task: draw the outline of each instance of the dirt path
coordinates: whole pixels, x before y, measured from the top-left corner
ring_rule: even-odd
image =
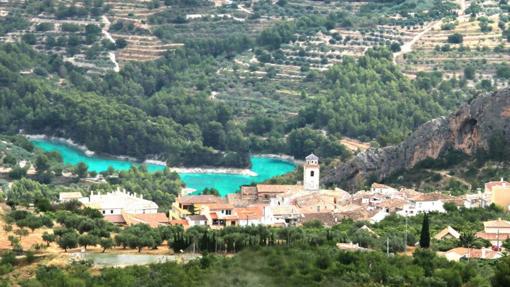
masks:
[[[397,58],[407,53],[412,52],[412,48],[414,44],[422,38],[422,37],[436,26],[441,23],[442,20],[437,20],[427,24],[424,30],[414,36],[411,40],[411,41],[405,43],[401,46],[401,50],[400,51],[393,54],[393,61],[395,65],[396,63]]]
[[[109,32],[109,29],[111,25],[111,23],[106,16],[103,15],[102,18],[102,22],[104,25],[103,30],[102,28],[102,33],[104,36],[106,38],[112,42],[115,43],[115,41],[114,39]],[[115,72],[119,72],[120,71],[120,67],[116,59],[116,56],[114,52],[109,52],[108,55],[110,59],[114,65],[114,70]]]
[[[254,13],[250,10],[249,10],[242,5],[238,5],[238,8],[239,10],[244,12],[248,14],[252,14]]]
[[[349,138],[347,137],[343,137],[340,141],[341,145],[342,144],[348,149],[355,152],[358,151],[364,151],[371,147],[369,143],[362,142],[358,140]]]
[[[457,1],[456,1],[460,8],[459,15],[459,16],[463,16],[464,14],[465,9],[466,11],[466,1],[464,0],[459,0]]]

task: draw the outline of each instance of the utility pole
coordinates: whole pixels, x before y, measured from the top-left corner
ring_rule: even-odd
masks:
[[[387,257],[389,257],[389,238],[387,237],[386,245],[386,249]]]
[[[405,254],[407,254],[407,222],[408,224],[407,220],[407,216],[405,216],[405,233],[404,244]]]
[[[498,246],[500,245],[499,238],[499,229],[498,227],[497,234],[497,244],[496,247],[498,252],[499,250],[500,247]]]

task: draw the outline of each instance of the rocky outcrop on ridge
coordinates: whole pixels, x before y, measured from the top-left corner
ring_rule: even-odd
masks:
[[[364,183],[369,178],[379,181],[399,171],[411,168],[424,159],[431,158],[436,159],[445,151],[450,149],[459,150],[467,154],[472,154],[479,149],[487,149],[489,141],[496,132],[503,134],[510,144],[510,87],[493,93],[480,96],[476,98],[470,103],[463,105],[459,110],[447,117],[441,117],[427,122],[422,125],[405,140],[397,145],[367,150],[358,154],[350,160],[324,172],[323,183],[339,185],[347,189],[353,189]]]

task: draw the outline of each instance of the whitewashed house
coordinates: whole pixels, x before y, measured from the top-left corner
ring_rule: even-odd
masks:
[[[124,213],[135,214],[152,214],[157,213],[158,205],[151,201],[144,199],[142,195],[137,195],[132,193],[128,193],[125,189],[118,189],[114,191],[104,194],[95,194],[92,192],[90,196],[81,198],[80,200],[85,206],[99,210],[104,215],[115,215]]]
[[[82,192],[60,192],[59,195],[59,202],[66,202],[74,200],[78,200],[78,201],[83,197],[81,193]]]
[[[373,183],[371,186],[370,193],[373,194],[380,194],[386,196],[392,197],[398,195],[399,193],[400,192],[396,189],[386,185],[377,183]]]
[[[396,212],[403,216],[414,216],[421,213],[437,212],[442,213],[447,212],[444,208],[444,202],[443,200],[444,196],[439,193],[436,192],[432,193],[424,193],[410,198],[408,203],[404,205],[403,210]]]

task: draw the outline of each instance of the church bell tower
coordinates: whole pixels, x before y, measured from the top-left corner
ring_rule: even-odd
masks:
[[[303,175],[303,179],[304,189],[307,191],[318,191],[320,187],[320,183],[319,179],[320,175],[320,171],[319,158],[312,153],[305,158],[305,162]]]

